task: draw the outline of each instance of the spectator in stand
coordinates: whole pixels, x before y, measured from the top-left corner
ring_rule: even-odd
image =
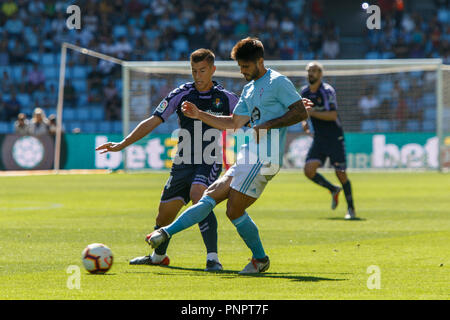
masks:
[[[35,108],[33,112],[33,114],[29,127],[29,133],[33,135],[44,135],[49,134],[49,131],[48,120],[45,115],[45,112],[40,108]]]
[[[107,85],[104,89],[103,91],[103,95],[105,100],[105,109],[106,119],[109,120],[120,120],[121,112],[121,102],[120,98],[118,94],[118,91],[113,81],[111,80],[110,80]]]
[[[0,121],[5,121],[6,119],[6,108],[5,101],[3,99],[1,91],[0,93]]]
[[[11,92],[11,91],[13,87],[13,82],[9,75],[9,73],[5,70],[4,69],[3,74],[0,82],[0,86],[3,92]]]
[[[18,39],[20,39],[24,30],[24,25],[23,21],[19,18],[17,14],[14,14],[13,16],[8,19],[4,26],[4,28],[8,33],[9,36]]]
[[[323,58],[326,59],[335,59],[338,57],[340,50],[339,43],[334,35],[328,35],[325,40],[322,47],[323,53]]]
[[[2,35],[3,40],[0,41],[0,66],[6,66],[10,64],[10,54],[8,50],[8,43],[5,36],[4,38]]]
[[[29,61],[25,58],[27,53],[26,48],[23,42],[16,38],[12,44],[8,49],[10,54],[10,59],[11,63],[24,63]]]
[[[77,105],[77,94],[75,88],[72,84],[72,82],[69,78],[65,83],[64,88],[64,103],[67,107],[71,108],[75,108]]]
[[[11,17],[18,11],[18,7],[16,3],[16,1],[4,1],[1,8],[2,13],[4,14],[6,18],[10,18]]]
[[[15,133],[21,135],[26,135],[30,134],[29,121],[24,113],[19,113],[19,116],[18,114],[17,119],[14,124]]]
[[[54,135],[52,136],[56,135],[57,123],[56,115],[54,114],[50,114],[48,118],[48,128],[49,134]],[[63,126],[61,129],[61,130],[63,134],[65,130]]]
[[[128,60],[129,58],[130,53],[132,52],[132,48],[129,42],[125,36],[121,36],[123,37],[120,37],[118,42],[113,46],[113,50],[112,51],[114,56],[118,57],[119,59]]]
[[[105,116],[106,120],[120,120],[121,118],[121,105],[122,103],[120,97],[117,95],[115,95],[106,103],[105,108]]]
[[[5,121],[8,121],[15,120],[20,112],[21,106],[20,102],[17,100],[16,93],[13,91],[11,95],[11,98],[5,103],[4,116]]]
[[[365,95],[359,100],[358,105],[359,108],[363,118],[365,119],[369,119],[376,118],[376,111],[380,104],[378,99],[375,97],[374,92],[374,88],[370,86],[367,90]]]
[[[27,80],[30,87],[33,91],[41,87],[41,85],[45,84],[45,76],[42,70],[39,70],[38,67],[37,63],[34,63],[33,66],[32,70],[29,71],[27,75]]]

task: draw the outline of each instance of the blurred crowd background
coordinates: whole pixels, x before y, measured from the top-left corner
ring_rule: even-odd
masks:
[[[79,1],[18,1],[1,1],[0,9],[0,133],[14,132],[16,120],[32,117],[36,110],[45,123],[49,123],[47,115],[55,113],[57,97],[61,42],[65,41],[125,60],[148,61],[188,60],[190,52],[201,47],[212,48],[218,60],[229,60],[230,51],[237,40],[249,36],[256,36],[264,42],[267,60],[358,59],[427,58],[442,58],[445,63],[450,63],[450,8],[448,0],[380,0],[371,2],[380,6],[382,14],[381,30],[370,30],[363,28],[357,33],[345,16],[339,14],[339,4],[344,3],[355,5],[355,1],[298,0],[202,0],[192,1],[170,0],[101,0]],[[107,63],[81,55],[69,55],[64,97],[66,130],[88,132],[121,132],[121,71]],[[362,115],[362,120],[373,121],[370,125],[360,123],[359,130],[377,130],[376,121],[393,119],[404,123],[399,127],[385,126],[378,130],[434,130],[434,115],[431,109],[435,109],[432,79],[420,72],[409,79],[399,78],[386,78],[382,87],[366,81],[365,87],[358,86],[359,95],[348,108]],[[66,26],[66,8],[74,3],[82,8],[82,30],[69,30]],[[382,113],[371,111],[384,108],[387,119],[378,119]],[[417,123],[411,126],[406,123],[410,114]],[[171,88],[157,90],[163,98]],[[368,17],[360,7],[361,17]]]

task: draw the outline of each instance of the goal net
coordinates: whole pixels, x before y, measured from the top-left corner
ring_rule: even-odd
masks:
[[[450,68],[443,65],[440,59],[398,59],[394,60],[330,60],[320,61],[324,67],[324,80],[336,89],[338,113],[345,133],[347,164],[350,169],[443,169],[450,166],[450,92],[449,88]],[[189,61],[173,62],[145,62],[113,60],[106,56],[73,46],[68,49],[97,60],[96,64],[102,61],[117,65],[121,72],[106,76],[102,79],[103,87],[113,80],[120,93],[120,119],[108,120],[105,114],[99,119],[90,117],[84,121],[78,116],[78,123],[83,129],[75,140],[90,135],[89,141],[94,141],[92,148],[103,142],[122,139],[140,122],[152,114],[155,109],[168,93],[185,82],[192,81]],[[178,127],[177,117],[175,113],[145,138],[117,154],[95,155],[90,164],[76,164],[69,161],[69,168],[75,166],[88,169],[170,169],[177,140],[171,135]],[[289,127],[283,166],[289,168],[302,168],[312,138],[303,132],[301,124]],[[235,61],[216,61],[214,80],[230,91],[239,94],[246,83]],[[307,83],[305,67],[309,61],[265,61],[265,65],[289,77],[299,91]],[[227,136],[227,160],[232,161],[236,150],[235,137]],[[64,115],[65,106],[62,99],[58,109],[61,113],[61,123],[69,134],[73,124]],[[87,105],[79,105],[74,108],[83,108]]]

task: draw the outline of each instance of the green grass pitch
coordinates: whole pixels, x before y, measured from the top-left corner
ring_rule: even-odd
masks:
[[[225,215],[225,203],[220,204],[215,210],[219,223],[219,255],[225,271],[221,273],[207,273],[202,271],[205,266],[205,251],[198,228],[195,226],[173,237],[168,253],[171,259],[171,267],[131,266],[127,263],[132,257],[148,254],[150,250],[143,237],[153,228],[161,191],[169,174],[161,173],[91,175],[58,175],[15,177],[0,177],[0,299],[223,299],[227,300],[302,299],[450,299],[450,176],[434,172],[414,173],[368,173],[350,172],[359,221],[343,221],[346,204],[342,193],[339,207],[334,211],[330,211],[330,196],[328,192],[310,182],[299,172],[281,172],[271,181],[261,197],[248,211],[258,226],[265,249],[271,259],[271,266],[267,273],[257,276],[241,276],[237,274],[248,262],[250,253]],[[81,253],[86,245],[95,242],[105,243],[112,249],[115,259],[112,269],[106,275],[90,275],[82,268]],[[80,289],[68,289],[69,265],[81,266]],[[375,274],[368,273],[369,266],[378,266],[380,289],[369,289]],[[334,173],[324,173],[330,180],[337,183]]]

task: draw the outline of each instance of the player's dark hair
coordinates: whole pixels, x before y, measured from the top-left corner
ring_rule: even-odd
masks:
[[[215,61],[215,56],[213,52],[211,50],[202,48],[200,49],[198,49],[191,53],[190,57],[190,61],[196,63],[206,60],[210,65],[213,65]]]
[[[262,43],[259,39],[255,38],[247,37],[247,38],[240,40],[233,48],[231,52],[231,58],[236,61],[240,60],[247,61],[256,61],[260,58],[264,58],[264,47]]]

